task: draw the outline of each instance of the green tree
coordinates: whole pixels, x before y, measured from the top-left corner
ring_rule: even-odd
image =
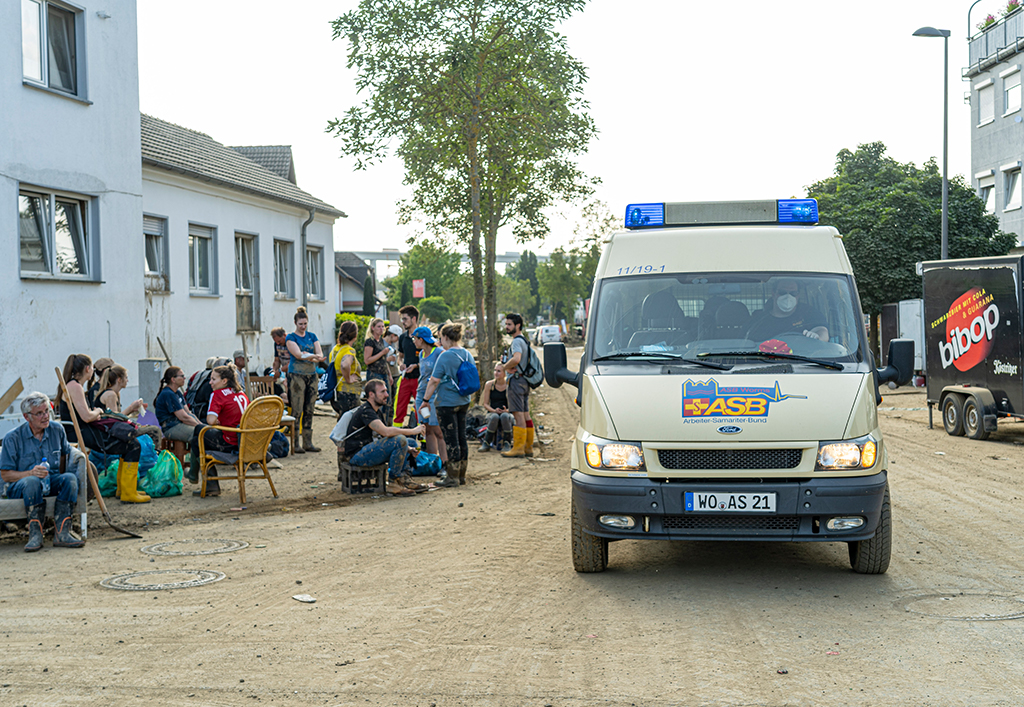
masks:
[[[579,296],[584,299],[591,296],[597,267],[601,252],[601,243],[622,223],[611,211],[606,202],[595,200],[586,204],[581,211],[580,220],[573,231],[575,244],[572,250],[579,258],[578,273]]]
[[[413,301],[413,298],[405,299],[406,288],[411,288],[412,280],[425,279],[425,296],[443,296],[459,276],[460,254],[449,251],[437,243],[423,242],[414,245],[400,257],[398,273],[384,282],[389,308],[393,310]]]
[[[536,254],[528,250],[524,250],[520,255],[520,260],[507,266],[505,275],[514,280],[524,280],[529,282],[534,300],[530,307],[524,309],[520,312],[530,323],[535,322],[540,306],[537,273],[538,262]]]
[[[542,303],[549,303],[552,307],[552,315],[555,320],[562,318],[570,319],[580,299],[580,288],[579,271],[580,259],[579,255],[559,248],[552,252],[547,262],[539,265],[537,271],[539,286],[539,292]]]
[[[411,295],[411,282],[407,279],[405,279],[401,282],[399,308],[408,304],[411,304],[412,300]]]
[[[354,321],[357,325],[358,331],[356,339],[351,343],[356,353],[356,357],[361,367],[365,368],[363,358],[363,347],[362,342],[364,341],[369,324],[373,317],[369,316],[364,316],[351,313],[337,313],[335,319],[334,342],[329,345],[325,342],[321,343],[326,356],[331,351],[336,342],[341,323],[345,321]]]
[[[501,313],[515,312],[524,314],[537,307],[537,297],[533,294],[530,282],[526,280],[517,280],[505,275],[498,275],[496,279],[497,303]]]
[[[451,318],[451,311],[444,298],[439,296],[433,296],[421,299],[418,304],[418,308],[423,319],[428,320],[434,323],[443,323]]]
[[[877,349],[877,317],[883,304],[921,296],[921,278],[916,273],[916,263],[925,260],[938,260],[941,255],[941,200],[942,178],[933,159],[920,168],[911,163],[902,164],[885,155],[886,147],[880,142],[860,145],[854,153],[844,148],[837,154],[835,174],[808,187],[808,195],[818,199],[820,223],[835,226],[841,233],[854,270],[864,311],[871,316],[871,343]],[[983,202],[960,175],[949,181],[949,254],[951,258],[990,256],[1005,254],[1016,244],[1016,236],[999,231],[997,217],[986,212]]]
[[[481,364],[488,368],[500,345],[484,321],[496,325],[495,246],[498,229],[511,224],[518,239],[542,236],[548,231],[546,209],[558,201],[574,202],[590,194],[593,187],[570,158],[584,151],[595,130],[582,94],[587,72],[569,53],[566,38],[554,31],[555,26],[583,7],[586,0],[390,0],[362,0],[358,8],[333,21],[334,37],[345,37],[349,43],[348,65],[357,71],[357,87],[369,97],[327,126],[343,140],[342,153],[356,157],[359,169],[384,157],[393,141],[406,167],[406,182],[413,187],[413,197],[399,210],[405,223],[420,215],[431,232],[444,233],[466,244],[472,267]]]
[[[377,303],[373,285],[373,277],[368,273],[364,281],[363,304],[363,316],[374,316],[376,312],[376,307]]]

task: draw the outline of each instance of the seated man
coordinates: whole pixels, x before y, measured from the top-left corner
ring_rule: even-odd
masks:
[[[762,342],[788,332],[797,332],[809,338],[818,339],[825,342],[829,340],[826,318],[815,309],[808,305],[798,301],[799,287],[796,280],[789,278],[783,278],[774,281],[772,293],[772,306],[754,315],[752,322],[747,332],[747,338],[756,342]]]
[[[4,436],[0,458],[0,476],[5,496],[10,499],[23,498],[28,515],[29,541],[24,547],[25,552],[39,551],[43,544],[42,525],[46,509],[45,496],[56,495],[54,546],[78,548],[85,542],[72,534],[71,514],[78,496],[78,477],[72,472],[60,473],[60,465],[62,457],[79,464],[86,463],[84,455],[71,448],[63,428],[58,424],[50,424],[50,400],[44,393],[32,392],[23,399],[20,407],[26,422]]]
[[[374,466],[387,462],[389,477],[394,488],[388,488],[389,492],[399,495],[408,495],[407,489],[420,490],[426,487],[412,481],[408,473],[408,462],[409,450],[407,437],[423,434],[425,430],[423,424],[411,429],[384,425],[388,395],[386,383],[380,379],[370,379],[364,386],[365,403],[355,411],[349,425],[348,437],[345,441],[345,450],[351,465],[363,467]],[[380,438],[375,441],[374,434]]]

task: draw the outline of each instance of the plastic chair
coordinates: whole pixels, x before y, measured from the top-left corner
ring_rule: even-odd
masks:
[[[244,412],[238,428],[218,426],[207,426],[199,432],[199,455],[201,462],[201,496],[205,498],[207,480],[237,480],[239,484],[240,503],[246,503],[245,480],[267,479],[275,499],[278,495],[267,466],[267,452],[274,432],[279,429],[285,404],[278,396],[260,396],[251,402]],[[238,453],[205,450],[204,435],[210,429],[238,433]],[[215,474],[217,464],[234,466],[235,474],[230,476],[218,476],[207,473],[212,468]],[[254,466],[263,474],[248,474]]]

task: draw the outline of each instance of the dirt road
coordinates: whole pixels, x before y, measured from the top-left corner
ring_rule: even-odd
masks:
[[[168,499],[141,507],[111,506],[116,518],[143,526],[145,540],[115,539],[94,513],[87,548],[23,554],[22,539],[8,535],[0,546],[0,631],[6,644],[0,672],[0,705],[38,705],[471,705],[559,707],[657,705],[1018,705],[1024,703],[1024,656],[1020,634],[1024,609],[1020,524],[1024,519],[1024,425],[985,442],[948,438],[940,428],[928,430],[923,393],[896,391],[881,406],[890,451],[895,550],[888,575],[864,576],[850,572],[845,544],[619,542],[612,545],[609,570],[599,575],[575,575],[568,552],[568,444],[577,420],[570,391],[543,388],[537,402],[547,434],[542,461],[511,461],[472,451],[469,486],[406,498],[346,498],[339,492],[331,453],[289,459],[275,477],[281,497],[274,501],[265,484],[251,484],[246,511],[232,511],[238,499]],[[113,591],[99,581],[123,573],[168,569],[218,570],[227,577],[209,585],[166,591]],[[188,557],[150,556],[139,551],[144,545],[192,539],[226,539],[250,543],[236,552]],[[330,419],[317,418],[318,438],[326,439]],[[151,581],[178,581],[187,577],[170,573]],[[317,603],[299,603],[296,594],[311,594]]]

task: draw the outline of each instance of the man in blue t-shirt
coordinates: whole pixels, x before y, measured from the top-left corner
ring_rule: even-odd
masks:
[[[82,547],[85,543],[72,533],[71,513],[78,496],[78,477],[72,472],[60,473],[61,460],[65,457],[79,466],[87,463],[84,455],[71,448],[63,428],[58,424],[50,425],[51,401],[44,393],[32,392],[22,400],[20,408],[26,422],[4,436],[0,458],[0,478],[3,482],[3,495],[10,499],[23,498],[28,516],[29,539],[24,549],[27,553],[39,550],[43,543],[42,525],[46,510],[45,496],[56,495],[54,547]]]

